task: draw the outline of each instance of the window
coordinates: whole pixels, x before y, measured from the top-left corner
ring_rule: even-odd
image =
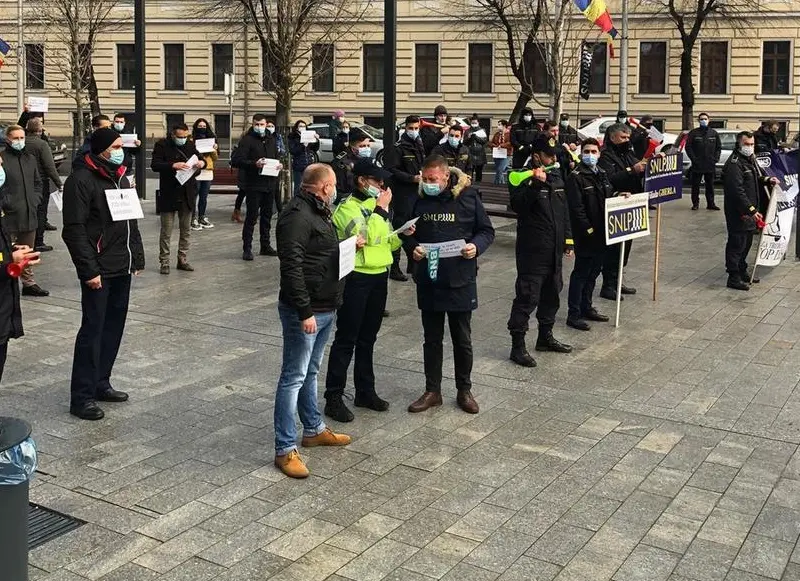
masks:
[[[470,43],[468,50],[468,93],[491,93],[493,89],[493,45],[486,43]]]
[[[525,78],[529,79],[533,87],[534,93],[547,93],[551,92],[552,84],[552,77],[549,72],[546,62],[546,58],[548,53],[548,48],[546,44],[538,43],[533,43],[526,48],[524,56]]]
[[[788,95],[790,82],[790,53],[791,43],[788,41],[764,41],[763,46],[762,71],[762,94]]]
[[[728,90],[728,43],[717,41],[702,41],[701,46],[700,77],[700,94],[726,94]]]
[[[315,131],[322,137],[329,137],[328,133],[327,135],[328,124],[331,120],[331,115],[312,115],[311,124],[321,124],[325,126],[319,130],[315,128]]]
[[[184,48],[183,44],[164,44],[164,90],[184,90]]]
[[[659,131],[663,133],[665,130],[665,119],[653,119],[653,126]]]
[[[384,48],[383,44],[363,44],[363,92],[383,92],[384,82]]]
[[[592,59],[590,85],[590,92],[593,94],[604,94],[608,92],[607,84],[608,48],[607,43],[601,42],[596,43],[587,43],[588,48],[592,53]]]
[[[709,127],[716,129],[722,129],[726,128],[727,120],[725,119],[711,119],[709,122]]]
[[[117,44],[117,88],[120,90],[134,90],[136,81],[135,76],[136,65],[135,54],[135,45],[131,44]]]
[[[335,50],[333,44],[314,44],[312,47],[312,91],[317,92],[334,92],[334,58]]]
[[[168,133],[174,126],[179,125],[185,123],[184,113],[165,113],[165,119]]]
[[[213,129],[218,139],[219,138],[230,138],[230,115],[226,113],[227,114],[214,114],[214,120]]]
[[[667,57],[667,42],[640,42],[639,77],[639,93],[644,94],[666,94]]]
[[[436,44],[415,44],[415,92],[420,93],[437,93],[439,89],[439,46]]]
[[[277,72],[268,54],[264,53],[262,56],[262,89],[266,92],[271,92],[275,91],[277,85],[276,80],[277,76]]]
[[[40,44],[25,44],[25,51],[26,73],[26,88],[36,90],[44,89],[45,74],[44,51],[44,46]]]
[[[233,73],[233,44],[212,44],[212,91],[223,91],[225,87],[225,74]]]

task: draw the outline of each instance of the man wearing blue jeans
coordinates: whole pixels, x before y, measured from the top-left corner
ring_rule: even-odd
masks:
[[[297,451],[295,415],[299,415],[303,428],[302,446],[346,446],[352,439],[348,436],[334,433],[325,425],[317,405],[317,378],[326,343],[333,328],[336,310],[342,303],[343,285],[339,280],[339,242],[332,220],[332,208],[336,195],[336,176],[330,166],[325,164],[311,164],[303,173],[300,192],[287,203],[277,222],[276,235],[278,255],[280,260],[280,286],[278,311],[283,331],[283,361],[275,399],[274,418],[276,466],[291,478],[306,478],[310,473]]]

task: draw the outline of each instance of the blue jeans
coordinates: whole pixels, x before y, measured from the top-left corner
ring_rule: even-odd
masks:
[[[275,444],[276,456],[282,456],[296,449],[296,424],[295,415],[298,414],[303,425],[303,437],[313,437],[326,429],[317,405],[317,378],[326,344],[333,328],[336,312],[314,313],[318,331],[314,334],[306,334],[303,329],[296,310],[283,303],[279,303],[278,310],[283,330],[283,356],[281,372],[276,391],[274,414]]]
[[[495,172],[494,184],[499,185],[506,183],[506,171],[508,167],[509,162],[509,158],[494,158]]]
[[[208,197],[212,181],[197,181],[197,207],[195,216],[202,217],[206,215]]]

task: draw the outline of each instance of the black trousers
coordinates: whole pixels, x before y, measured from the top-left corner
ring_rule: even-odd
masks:
[[[423,350],[426,381],[426,391],[437,392],[441,391],[443,357],[443,345],[445,316],[447,317],[453,349],[456,387],[458,391],[466,391],[471,389],[471,372],[473,364],[473,353],[471,339],[471,311],[460,312],[428,311],[421,311],[424,339]]]
[[[619,276],[619,244],[614,244],[607,247],[605,252],[602,270],[603,279],[602,282],[602,288],[607,289],[611,289],[615,294]],[[632,247],[632,241],[622,243],[625,244],[623,266],[627,266]]]
[[[71,406],[78,406],[96,399],[98,394],[111,388],[110,377],[121,343],[127,316],[131,284],[131,275],[103,278],[101,289],[91,289],[86,284],[81,283],[82,322],[76,338],[71,381]]]
[[[349,365],[355,353],[355,359],[353,375],[356,395],[369,395],[375,392],[375,379],[373,365],[374,346],[381,326],[388,293],[388,271],[381,274],[365,274],[353,271],[346,279],[342,305],[337,312],[335,337],[330,351],[326,382],[325,398],[329,398],[342,395],[345,389]]]
[[[413,256],[413,251],[401,247],[393,252],[393,266],[400,268],[401,251],[405,253],[407,260],[407,265],[406,272],[411,273],[414,265]],[[404,207],[400,212],[393,212],[392,217],[392,224],[393,228],[399,228],[408,221],[410,217]]]
[[[568,317],[572,319],[580,318],[592,309],[592,300],[596,281],[603,269],[604,253],[599,252],[589,255],[582,255],[576,254],[574,266],[570,279],[568,294]]]
[[[40,203],[37,208],[37,225],[35,241],[35,246],[39,246],[44,244],[44,238],[45,226],[47,222],[48,209],[50,197],[50,184],[48,179],[44,179],[42,189],[42,198]]]
[[[483,175],[484,165],[474,165],[473,168],[474,179],[474,183],[480,183],[482,180]]]
[[[536,310],[536,315],[539,325],[539,336],[546,335],[552,331],[555,322],[555,318],[560,305],[559,294],[563,287],[562,272],[559,268],[543,274],[518,274],[515,285],[516,292],[508,322],[508,329],[512,334],[519,333],[527,333],[531,314]]]
[[[259,221],[260,245],[262,249],[267,248],[270,244],[270,231],[275,193],[273,190],[268,192],[246,192],[246,213],[242,232],[243,246],[244,250],[248,251],[252,250],[252,244],[256,222]]]
[[[714,171],[706,173],[691,173],[691,186],[692,184],[691,196],[692,204],[695,206],[699,205],[700,182],[702,178],[705,182],[705,194],[707,207],[711,207],[715,205],[714,198]]]
[[[747,257],[752,247],[754,232],[729,231],[725,252],[725,261],[726,271],[731,275],[745,274],[747,271]]]
[[[241,210],[242,205],[245,199],[245,194],[244,190],[240,189],[239,188],[235,202],[234,208],[237,210]]]
[[[1,382],[5,364],[7,359],[8,339],[0,344],[0,380]]]

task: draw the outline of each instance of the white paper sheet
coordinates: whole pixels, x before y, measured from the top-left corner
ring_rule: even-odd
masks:
[[[61,190],[56,190],[49,195],[55,204],[59,212],[63,212],[63,194]]]
[[[49,97],[35,97],[30,96],[27,101],[28,107],[29,112],[48,112],[49,106]]]
[[[407,230],[419,220],[419,217],[410,220],[397,229],[391,232],[389,236],[398,234]]]
[[[661,144],[664,140],[664,135],[653,125],[648,131],[649,136],[654,142]]]
[[[486,133],[483,129],[479,129],[472,134],[476,136],[479,138],[487,138],[487,134]]]
[[[196,177],[196,181],[213,181],[213,170],[202,169]]]
[[[216,141],[214,138],[208,138],[206,139],[199,139],[195,140],[195,147],[199,153],[209,153],[213,152]]]
[[[466,245],[466,241],[462,239],[459,240],[455,240],[438,243],[425,243],[421,245],[426,249],[426,251],[432,248],[438,248],[440,253],[439,258],[447,258],[461,256],[461,252]]]
[[[355,269],[356,246],[357,236],[353,236],[345,240],[344,240],[339,243],[339,280],[342,279]]]
[[[196,155],[194,155],[185,162],[189,167],[188,169],[178,170],[176,173],[176,178],[181,186],[192,178],[196,171],[196,166],[200,163]]]
[[[265,164],[261,168],[260,174],[266,176],[278,176],[280,172],[280,164],[279,160],[275,159],[265,158],[264,160]]]
[[[132,148],[137,147],[136,142],[138,138],[138,134],[132,133],[130,134],[121,134],[120,136],[123,142],[123,147]]]
[[[507,149],[504,147],[497,147],[492,149],[492,157],[496,159],[506,159],[508,156]]]
[[[113,222],[134,219],[141,219],[144,217],[142,208],[136,190],[132,189],[114,189],[104,190]]]
[[[300,141],[302,144],[317,143],[317,135],[315,131],[309,130],[302,130],[300,136],[301,137]]]

